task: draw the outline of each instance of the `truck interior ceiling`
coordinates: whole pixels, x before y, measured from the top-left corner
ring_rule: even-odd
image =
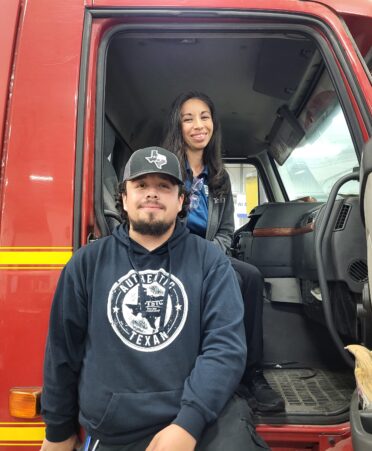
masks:
[[[163,26],[132,29],[117,24],[102,40],[97,72],[97,90],[102,100],[97,102],[96,132],[101,138],[96,144],[95,208],[96,224],[100,235],[107,235],[120,222],[115,206],[115,191],[129,156],[136,149],[162,143],[167,113],[175,97],[186,90],[205,92],[215,103],[222,128],[224,159],[227,166],[242,168],[254,167],[258,174],[259,200],[242,223],[237,223],[232,252],[236,257],[257,265],[265,279],[264,330],[265,374],[270,383],[286,400],[286,412],[257,418],[257,422],[298,424],[328,424],[346,421],[354,383],[352,360],[343,347],[354,342],[372,345],[363,318],[358,316],[362,300],[362,290],[367,277],[366,253],[364,231],[360,217],[357,172],[362,140],[354,121],[336,64],[332,60],[332,51],[315,34],[300,26],[277,27],[267,24],[246,29],[235,25]],[[332,188],[345,175],[345,180],[331,204]]]

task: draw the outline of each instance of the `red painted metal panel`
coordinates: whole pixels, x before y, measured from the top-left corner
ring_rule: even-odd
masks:
[[[0,402],[0,422],[10,420],[7,410],[9,388],[17,386],[41,386],[42,361],[49,314],[49,306],[56,282],[60,271],[46,270],[42,271],[38,270],[2,270],[0,274],[0,303],[1,315],[0,334],[1,338],[0,363],[1,379]]]
[[[77,95],[83,15],[84,11],[82,1],[71,0],[62,2],[50,2],[46,0],[26,2],[22,18],[14,80],[13,96],[9,118],[10,125],[3,196],[1,234],[1,246],[56,246],[71,245],[73,179],[75,152]]]
[[[73,202],[76,132],[77,101],[85,0],[50,1],[46,0],[30,0],[25,2],[20,18],[13,90],[8,116],[9,122],[5,132],[8,138],[5,153],[2,187],[1,207],[0,255],[3,259],[8,250],[16,252],[18,247],[36,247],[47,252],[63,246],[68,254],[72,244]],[[8,393],[11,386],[42,386],[42,366],[50,304],[61,265],[57,265],[57,269],[31,269],[34,257],[31,255],[26,269],[8,269],[4,263],[0,269],[0,424],[0,433],[5,433],[8,421],[14,427],[16,420],[8,415]],[[2,3],[0,28],[14,9],[5,10]],[[14,443],[6,445],[0,434],[0,449],[17,449]],[[20,428],[23,422],[18,420]]]
[[[11,78],[11,73],[13,61],[14,50],[17,32],[18,19],[20,7],[20,0],[3,0],[1,7],[3,12],[7,11],[6,14],[0,14],[0,84],[0,157],[3,155],[1,151],[4,137],[3,135],[5,124],[7,102],[9,94],[9,86]]]
[[[343,15],[344,19],[363,57],[365,57],[370,50],[372,46],[372,17],[363,17],[352,15]],[[372,1],[371,3],[371,10],[372,8]]]
[[[316,425],[312,426],[296,425],[280,425],[276,426],[264,425],[258,425],[257,431],[267,442],[273,451],[303,451],[307,450],[320,451],[328,451],[336,449],[343,451],[352,451],[350,436],[350,423],[343,423],[338,425],[324,426]]]
[[[342,15],[347,14],[351,14],[355,15],[366,16],[372,18],[372,3],[368,0],[318,0],[318,2],[328,6],[336,11]]]

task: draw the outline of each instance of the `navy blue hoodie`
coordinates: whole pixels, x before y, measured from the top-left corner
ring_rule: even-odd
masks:
[[[129,238],[126,228],[120,225],[111,236],[99,240],[79,250],[65,267],[59,280],[52,306],[44,369],[44,382],[42,398],[42,414],[47,426],[47,438],[52,441],[62,441],[75,433],[79,422],[89,434],[107,444],[127,444],[157,432],[171,423],[179,425],[198,439],[206,425],[215,420],[239,382],[245,366],[246,352],[243,325],[243,303],[235,275],[228,260],[215,245],[189,232],[184,225],[177,223],[174,233],[166,243],[150,252]]]

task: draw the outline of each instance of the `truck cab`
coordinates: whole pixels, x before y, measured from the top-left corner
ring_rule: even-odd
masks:
[[[372,415],[360,407],[354,376],[354,358],[344,347],[352,343],[372,348],[372,311],[369,286],[371,261],[372,84],[372,10],[367,1],[233,0],[142,1],[104,0],[24,1],[4,0],[0,36],[3,46],[0,55],[1,220],[0,227],[0,447],[13,450],[27,446],[38,450],[45,434],[39,410],[44,351],[51,302],[60,271],[76,249],[111,233],[121,220],[114,201],[118,182],[133,150],[162,143],[167,113],[175,96],[190,89],[205,92],[214,100],[221,122],[225,165],[230,175],[234,195],[236,228],[231,251],[234,256],[258,267],[265,279],[264,326],[264,374],[286,403],[285,413],[255,415],[256,429],[274,451],[372,449]]]

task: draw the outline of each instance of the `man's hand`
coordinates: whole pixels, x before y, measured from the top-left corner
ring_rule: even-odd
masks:
[[[81,444],[77,435],[72,436],[66,440],[61,442],[51,442],[46,439],[44,439],[42,446],[40,450],[41,451],[73,451],[74,449],[78,449],[81,445]]]
[[[196,441],[194,437],[183,428],[175,424],[171,424],[165,428],[155,435],[150,443],[146,449],[146,451],[193,451],[196,445]]]

